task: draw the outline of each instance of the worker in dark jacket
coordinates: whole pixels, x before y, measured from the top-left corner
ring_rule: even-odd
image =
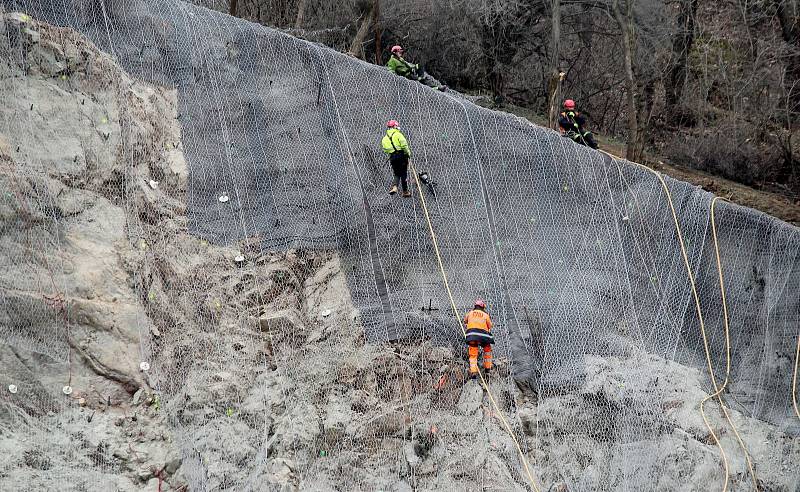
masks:
[[[469,362],[469,373],[471,378],[477,377],[478,373],[478,357],[482,347],[483,351],[483,364],[485,372],[491,371],[492,367],[492,350],[491,345],[494,341],[491,331],[493,325],[490,317],[486,310],[486,305],[485,301],[481,299],[477,299],[474,303],[474,308],[466,314],[464,321],[466,328],[466,336],[465,340],[468,346]]]
[[[598,146],[595,141],[591,132],[585,129],[586,123],[586,117],[575,110],[575,102],[571,99],[566,99],[563,104],[564,110],[560,115],[558,121],[562,135],[570,138],[579,144],[588,146],[597,150]]]
[[[445,91],[448,87],[442,84],[419,67],[419,65],[411,63],[404,58],[404,51],[401,46],[396,45],[391,48],[392,55],[387,63],[387,67],[392,73],[421,83],[428,86],[441,91]]]

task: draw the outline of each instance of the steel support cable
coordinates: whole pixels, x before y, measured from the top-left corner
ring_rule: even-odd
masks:
[[[718,250],[714,217],[714,203],[718,197],[712,200],[711,216],[712,220],[712,232],[714,239],[719,272],[721,281],[720,286],[723,293],[723,304],[726,336],[727,362],[726,378],[722,387],[718,386],[713,369],[704,320],[695,281],[688,258],[681,228],[677,218],[677,213],[674,206],[669,189],[662,175],[649,167],[639,163],[632,163],[650,172],[656,176],[665,192],[670,209],[691,288],[699,321],[701,333],[703,339],[705,355],[710,376],[715,392],[702,400],[700,404],[700,412],[706,426],[720,451],[725,472],[725,480],[722,491],[727,491],[729,482],[729,462],[720,441],[709,422],[704,410],[705,401],[717,397],[727,421],[731,426],[745,455],[751,475],[758,491],[757,482],[750,459],[739,434],[728,413],[721,395],[727,384],[730,365],[730,358],[727,317],[727,309],[725,305],[724,285],[722,281],[721,263]],[[613,159],[617,157],[604,151],[599,150]]]
[[[438,265],[448,296],[451,306],[453,314],[463,335],[466,336],[466,332],[463,326],[460,314],[457,308],[443,263],[436,236],[424,196],[424,193],[414,164],[410,162],[410,167],[416,183],[422,207],[426,220],[428,226]],[[529,466],[527,459],[515,434],[491,392],[488,384],[482,372],[478,371],[482,387],[486,392],[500,420],[514,442],[519,455],[532,488],[536,492],[540,490],[536,484]]]

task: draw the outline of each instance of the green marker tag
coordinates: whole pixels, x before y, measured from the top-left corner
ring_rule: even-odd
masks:
[[[106,124],[108,123],[108,119],[105,117],[104,116],[101,120],[101,123]]]
[[[232,416],[234,412],[233,408],[229,407],[226,410],[226,414],[229,418],[230,417]]]

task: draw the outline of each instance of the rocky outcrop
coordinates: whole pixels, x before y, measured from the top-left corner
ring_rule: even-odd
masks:
[[[74,31],[41,24],[21,13],[10,13],[0,17],[0,89],[4,102],[0,110],[0,262],[0,336],[4,342],[0,351],[0,381],[4,390],[0,405],[0,420],[9,425],[0,462],[1,488],[51,490],[66,487],[112,490],[139,490],[155,480],[181,487],[180,457],[155,394],[140,367],[143,358],[141,341],[157,330],[136,286],[137,264],[130,261],[143,253],[135,239],[147,222],[168,212],[175,228],[180,226],[186,167],[176,146],[180,141],[174,93],[132,80],[111,60]],[[12,384],[18,392],[5,391]]]

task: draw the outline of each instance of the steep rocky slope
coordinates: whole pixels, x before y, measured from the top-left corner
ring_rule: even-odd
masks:
[[[257,236],[223,248],[189,234],[185,208],[189,188],[174,91],[137,81],[75,31],[45,25],[20,13],[5,13],[0,31],[0,90],[6,103],[0,111],[0,490],[431,490],[525,490],[528,484],[512,437],[502,427],[497,410],[477,382],[465,380],[462,347],[435,346],[425,339],[409,343],[367,343],[338,255],[330,250],[266,251]],[[710,389],[702,373],[619,341],[614,357],[584,356],[585,378],[540,395],[515,385],[506,359],[490,381],[491,392],[530,462],[537,485],[545,490],[635,489],[704,490],[722,485],[721,457],[696,407]],[[733,419],[748,446],[764,488],[789,491],[798,484],[799,441],[775,427],[733,409]],[[713,403],[705,409],[726,451],[732,480],[744,489],[751,481],[735,438]]]

